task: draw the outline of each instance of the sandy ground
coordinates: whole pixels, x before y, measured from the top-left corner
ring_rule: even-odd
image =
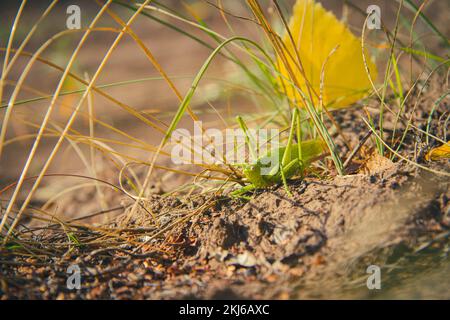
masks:
[[[2,296],[7,298],[160,299],[187,298],[273,298],[277,299],[320,298],[427,298],[449,299],[450,284],[446,275],[449,269],[448,242],[450,223],[450,188],[448,182],[404,164],[391,164],[372,173],[353,175],[320,181],[311,178],[291,185],[292,199],[281,187],[259,193],[248,203],[220,199],[200,198],[195,202],[180,203],[180,199],[155,196],[148,206],[155,212],[164,212],[162,227],[169,225],[183,210],[193,206],[198,208],[212,201],[213,205],[190,218],[187,222],[170,229],[144,248],[144,253],[130,254],[134,246],[124,246],[92,250],[76,248],[50,264],[33,259],[3,258],[2,277],[3,281]],[[78,264],[82,271],[82,290],[67,290],[67,267],[72,264]],[[371,265],[380,266],[382,276],[382,290],[367,290],[367,268]],[[152,226],[148,214],[142,212],[127,223],[128,228]],[[449,162],[434,167],[448,170]],[[45,243],[49,235],[40,238]]]

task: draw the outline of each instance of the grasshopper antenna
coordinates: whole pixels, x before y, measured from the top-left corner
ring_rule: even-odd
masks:
[[[256,160],[257,159],[258,159],[256,150],[255,145],[256,147],[256,142],[252,139],[254,138],[250,136],[248,132],[249,130],[247,126],[241,116],[237,115],[239,116],[236,116],[236,119],[240,127],[243,131],[245,135],[245,140],[247,145],[248,145],[252,158]]]

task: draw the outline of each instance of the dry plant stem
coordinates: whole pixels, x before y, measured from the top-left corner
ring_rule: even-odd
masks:
[[[93,119],[95,118],[94,113],[94,106],[92,92],[91,90],[88,95],[87,102],[89,117],[88,119],[89,123],[89,135],[94,142],[95,132],[94,122]],[[91,175],[95,178],[97,178],[97,174],[95,157],[96,155],[94,145],[90,143],[90,162],[91,166],[90,167]],[[107,206],[104,195],[98,183],[95,183],[97,193],[100,202],[100,206],[102,210],[106,210]],[[90,80],[88,73],[85,73],[85,79],[89,84]]]
[[[415,113],[415,111],[419,104],[420,100],[419,98],[420,98],[424,91],[426,86],[422,86],[417,97],[417,99],[412,109],[411,115],[407,121],[407,124],[402,136],[402,138],[396,151],[400,149],[403,142],[406,137],[406,135],[412,125],[412,121]],[[430,80],[432,75],[441,67],[446,65],[445,61],[439,65],[434,69],[433,69],[425,80],[425,84],[426,83]],[[430,133],[426,132],[425,132],[428,138]],[[397,116],[399,116],[400,112],[400,110],[398,114]],[[398,120],[397,118],[396,121]]]
[[[344,169],[342,166],[342,161],[337,153],[336,146],[323,122],[318,116],[316,108],[312,104],[312,96],[310,95],[309,100],[303,92],[299,89],[300,87],[299,82],[289,63],[285,53],[289,54],[289,50],[285,49],[284,44],[275,33],[272,29],[263,12],[257,0],[247,0],[248,3],[255,16],[261,24],[277,55],[281,60],[289,75],[290,81],[299,94],[306,109],[313,122],[316,129],[321,137],[326,143],[328,147],[337,171],[339,175],[344,175]],[[310,87],[309,81],[305,81],[305,86]],[[313,91],[308,89],[309,94]],[[303,78],[306,79],[305,75],[302,74]]]
[[[196,23],[172,13],[156,7],[154,6],[147,6],[145,8],[165,15],[188,24],[203,31],[217,39],[227,41],[226,37],[208,28],[201,24]],[[235,43],[231,43],[232,46],[245,53],[250,55],[253,58],[266,67],[275,71],[279,69],[274,67],[273,61],[270,66],[264,62],[255,55],[250,51],[248,49],[245,45],[241,46]],[[271,62],[272,58],[268,56],[268,61]],[[210,46],[206,45],[208,48],[212,49]],[[259,22],[255,23],[261,26]]]
[[[412,124],[410,120],[404,118],[400,113],[396,113],[388,106],[374,83],[372,78],[370,76],[370,72],[367,63],[367,59],[364,52],[365,46],[365,33],[367,22],[369,16],[367,16],[364,24],[363,25],[361,40],[362,54],[365,69],[372,87],[373,91],[380,101],[381,105],[394,115],[397,115],[398,119],[404,120],[403,124],[407,124],[407,126],[410,126],[416,130],[444,144],[447,142],[439,138]],[[450,59],[445,60],[435,68],[431,72],[428,76],[425,82],[426,83],[434,72],[441,67],[447,65]],[[410,95],[420,79],[420,75],[419,75],[413,85],[409,90],[405,97],[403,104],[406,103],[406,100]],[[383,146],[385,141],[382,141]]]
[[[92,90],[109,100],[148,125],[155,129],[161,133],[165,133],[164,129],[151,122],[134,108],[122,102],[111,96],[99,88],[93,85]],[[51,67],[64,73],[65,68],[63,68],[49,61],[38,56],[34,58],[33,54],[25,51],[20,53],[20,55],[30,57]],[[69,71],[68,76],[74,79],[80,83],[86,86],[89,84],[87,82],[79,76]],[[111,31],[119,33],[120,30],[109,28],[96,28],[92,31]],[[157,122],[167,127],[167,124],[149,114],[148,116],[155,122]],[[78,32],[81,30],[73,30],[70,32]],[[6,50],[0,47],[0,51],[4,51]],[[13,49],[10,51],[14,52],[17,51]],[[56,40],[55,35],[52,40]],[[59,37],[63,35],[63,34],[57,36]]]
[[[140,8],[132,15],[127,24],[122,30],[113,43],[104,58],[93,77],[83,96],[68,121],[61,136],[44,166],[38,178],[33,186],[20,210],[9,230],[4,240],[5,243],[20,218],[20,216],[25,209],[43,177],[64,138],[77,115],[78,111],[101,72],[113,50],[114,50],[125,33],[126,29],[135,19],[139,14],[142,9]],[[63,81],[66,78],[68,71],[72,65],[75,57],[81,45],[84,41],[82,41],[73,56],[61,80],[56,93],[55,94],[55,99],[57,98],[62,87]],[[101,9],[92,23],[94,25],[100,17],[106,10],[113,0],[109,0]],[[88,30],[82,39],[85,40],[89,32]],[[8,207],[11,211],[13,200]],[[53,104],[48,108],[52,110],[55,100]],[[1,232],[3,225],[3,220],[0,229]],[[145,3],[151,2],[148,0]],[[38,135],[37,140],[40,139]]]
[[[316,97],[318,97],[318,95],[312,87],[308,78],[307,78],[305,73],[303,64],[295,42],[288,24],[282,12],[277,0],[272,0],[277,10],[278,14],[282,21],[284,27],[289,37],[290,41],[295,53],[297,61],[297,67],[300,71],[304,79],[304,81],[308,84],[306,85],[308,92],[308,94],[312,102],[312,94],[313,92]],[[291,56],[290,52],[285,45],[283,41],[280,41],[280,43],[283,47],[286,52],[290,55],[292,60],[294,61],[293,57]],[[304,19],[304,16],[301,18]]]
[[[159,8],[152,6],[147,5],[145,8],[154,11],[183,22],[207,33],[222,41],[226,41],[230,38],[228,38],[202,25],[181,17],[169,12]],[[238,44],[232,42],[231,45],[237,49],[249,55],[254,58],[267,67],[270,68],[270,66],[262,61],[255,55],[248,51],[246,47],[243,47]],[[259,22],[255,22],[258,24],[259,26]],[[269,56],[269,61],[271,60]]]
[[[403,8],[403,0],[401,0],[397,13],[396,17],[394,33],[390,51],[389,56],[388,63],[385,74],[384,84],[382,88],[382,93],[380,110],[379,121],[379,130],[381,139],[384,139],[384,109],[385,101],[387,90],[388,85],[387,85],[390,74],[390,72],[392,65],[392,59],[395,59],[394,54],[395,44],[397,39],[399,26],[399,22],[401,11],[402,6]],[[380,154],[384,156],[384,148],[382,143],[379,147]]]
[[[150,166],[151,163],[135,158],[123,153],[118,152],[104,144],[99,141],[95,141],[96,148],[108,154],[114,155],[119,161],[122,165],[117,168],[121,171],[125,170],[130,166],[130,162],[137,164],[143,165]],[[163,170],[190,176],[196,176],[197,174],[171,168],[165,166],[155,165],[155,168]],[[219,167],[212,168],[208,165],[200,163],[192,163],[200,167],[206,168],[211,171],[228,175],[229,172]],[[140,150],[158,152],[156,148],[154,149],[142,148],[134,147]],[[226,180],[226,178],[218,177],[211,177],[214,179],[222,181]],[[69,139],[76,140],[81,137],[73,136],[68,136]],[[159,153],[170,157],[170,154],[163,151],[159,151]],[[137,176],[133,173],[133,178],[139,183]],[[130,146],[131,145],[123,144],[122,145]],[[129,162],[124,161],[124,159],[128,160]],[[96,140],[101,140],[97,138]],[[107,139],[103,139],[107,141]]]
[[[83,135],[75,130],[69,130],[75,134],[66,136],[69,141],[70,142],[74,141],[78,142],[85,143],[101,151],[114,163],[117,163],[113,160],[113,156],[118,159],[122,166],[126,165],[126,161],[124,161],[124,158],[129,158],[124,154],[117,152],[101,141],[116,144],[147,151],[154,151],[153,146],[147,145],[139,140],[127,135],[120,131],[117,133],[121,133],[132,140],[142,144],[142,146],[137,146],[114,140],[109,139],[95,138],[88,137]],[[37,136],[34,134],[13,138],[5,142],[5,146],[12,142],[19,141],[30,138],[34,139]],[[43,136],[48,137],[60,137],[60,131],[56,130],[48,129],[49,133],[43,134]],[[24,120],[23,123],[35,128],[39,128],[39,126]],[[136,174],[131,170],[132,177],[137,181],[138,181]],[[79,149],[75,144],[71,143],[71,144],[76,150]],[[89,169],[89,164],[85,166]],[[78,155],[82,153],[77,151]],[[110,126],[105,126],[108,128]],[[166,154],[164,155],[171,156]]]
[[[10,62],[6,67],[6,69],[2,74],[2,79],[5,79],[9,73],[15,62],[22,53],[24,49],[42,21],[47,17],[51,10],[52,10],[59,0],[53,0],[53,2],[49,5],[45,11],[39,18],[37,22],[33,25],[31,29],[27,34],[25,38],[22,42],[18,49],[13,49],[9,47],[8,48],[11,53],[14,53],[14,55]],[[2,101],[2,96],[0,93],[0,101]],[[0,89],[1,91],[1,86]]]
[[[131,36],[139,46],[152,64],[157,70],[168,84],[179,100],[180,102],[184,99],[181,94],[171,79],[170,79],[161,66],[157,61],[151,52],[133,31],[130,27],[126,27],[126,30]],[[107,13],[117,22],[123,27],[125,27],[125,23],[115,14],[111,10],[107,10]],[[199,119],[188,105],[186,110],[194,122],[199,121]],[[196,143],[195,139],[191,138],[191,142]],[[191,152],[196,153],[196,149],[191,149]],[[205,133],[205,130],[201,127],[202,133]],[[142,8],[145,6],[143,5],[140,7]],[[202,147],[203,151],[204,149],[203,145]],[[99,1],[97,0],[97,4]]]
[[[322,65],[320,78],[319,101],[319,110],[321,114],[323,114],[322,110],[324,110],[326,114],[329,118],[337,130],[337,131],[342,138],[344,143],[348,150],[351,150],[350,145],[347,138],[343,132],[341,127],[334,117],[328,109],[323,103],[323,99],[325,72],[325,68],[331,56],[335,53],[339,46],[338,44],[337,46],[333,48],[331,52],[330,52]],[[345,166],[342,167],[345,169]]]
[[[369,130],[363,137],[358,144],[353,150],[352,152],[346,160],[343,165],[345,169],[348,166],[354,157],[359,151],[365,143],[367,140],[372,134],[372,130]]]
[[[9,63],[9,57],[16,30],[17,30],[17,26],[21,16],[24,8],[26,4],[27,0],[23,0],[19,8],[18,12],[16,16],[10,32],[3,63],[2,72],[0,79],[0,104],[3,98],[3,94],[4,80],[6,79],[7,73],[6,69],[7,70]],[[0,157],[1,155],[1,141],[0,143]]]
[[[161,65],[157,61],[151,52],[134,32],[130,27],[126,25],[124,21],[112,11],[108,9],[107,12],[112,18],[126,30],[139,46],[152,64],[162,76],[169,85],[179,100],[181,101],[183,98],[181,94],[172,81],[165,72]],[[199,119],[192,113],[193,120],[196,121]],[[98,0],[95,1],[101,6],[102,6],[101,2]]]
[[[284,49],[283,43],[276,34],[275,34],[267,20],[263,14],[262,10],[259,4],[256,0],[247,0],[247,1],[255,16],[257,20],[258,20],[270,42],[275,51],[282,61],[283,64],[288,72],[291,79],[293,83],[297,85],[299,82],[289,63],[285,53],[289,55],[289,51]],[[301,95],[302,101],[306,108],[307,103],[305,98]],[[312,102],[312,96],[310,96],[311,100]],[[302,76],[306,79],[304,75]],[[305,83],[309,84],[308,82]]]
[[[228,15],[234,18],[258,24],[258,22],[251,18],[234,14],[231,12],[225,10],[223,4],[223,0],[218,0],[216,4],[211,1],[207,0],[205,0],[206,3],[219,10],[220,13],[222,17],[226,22],[227,25],[231,27],[231,25],[226,17],[226,15]],[[232,29],[234,28],[229,28]]]
[[[205,202],[205,204],[200,207],[184,217],[181,218],[169,225],[164,228],[163,228],[156,233],[151,236],[147,240],[132,251],[132,253],[136,253],[138,251],[142,248],[152,240],[161,235],[165,232],[182,223],[188,220],[192,217],[196,215],[200,214],[206,210],[214,206],[216,202],[215,200],[209,199],[209,200]]]
[[[401,0],[398,12],[397,11],[396,25],[392,43],[388,62],[388,66],[386,69],[382,95],[376,87],[370,75],[369,69],[367,63],[366,57],[364,53],[365,43],[364,44],[367,21],[369,19],[369,15],[367,16],[362,29],[361,41],[362,55],[367,75],[373,90],[380,101],[382,110],[385,108],[390,112],[395,115],[396,113],[386,104],[385,100],[385,96],[387,84],[387,81],[391,76],[390,72],[395,43],[397,39],[398,22],[400,15],[400,10],[403,4],[403,0]],[[402,103],[401,108],[402,109],[407,99],[415,86],[418,82],[420,75],[408,92]],[[381,111],[380,117],[379,129],[380,131],[380,136],[383,137],[383,127],[382,123],[383,119],[383,114]],[[404,120],[401,114],[401,110],[397,113],[396,123],[400,119]],[[383,25],[383,28],[386,32],[389,42],[390,40],[389,33]],[[379,146],[380,150],[384,149],[384,145],[383,141]]]
[[[98,181],[94,180],[94,182],[90,182],[86,183],[73,185],[69,187],[65,188],[48,199],[41,207],[42,210],[48,210],[52,203],[54,203],[61,197],[72,192],[77,190],[82,189],[86,190],[86,188],[93,187],[99,188],[99,184]],[[115,190],[114,187],[113,190]]]
[[[131,35],[137,42],[140,46],[151,62],[160,73],[165,79],[169,85],[176,95],[180,102],[183,100],[183,97],[176,87],[173,83],[153,56],[150,51],[137,36],[128,26],[127,28]],[[197,116],[195,115],[190,107],[188,106],[187,111],[191,118],[195,121],[199,120]],[[146,7],[149,2],[150,1],[146,1],[146,2],[139,5],[138,11],[140,12],[144,9],[149,7]],[[120,18],[116,15],[113,14],[111,15],[119,24],[123,24]]]
[[[183,98],[181,94],[178,90],[174,84],[164,71],[163,69],[156,60],[150,51],[134,32],[129,28],[126,29],[144,52],[150,61],[167,82],[176,95],[180,102],[182,102]],[[190,106],[187,106],[186,110],[191,118],[194,122],[199,120],[198,118],[192,110]],[[123,22],[119,17],[109,10],[108,12],[114,20],[123,26]],[[234,172],[232,166],[228,165],[224,154],[220,154],[218,155],[227,166],[230,170],[230,172]],[[194,154],[199,153],[192,145],[191,150]],[[191,142],[195,146],[197,142],[190,136]],[[202,133],[208,138],[209,138],[205,132],[204,128],[201,128]],[[142,3],[141,7],[149,8],[150,7],[143,4]],[[205,146],[201,146],[202,150],[205,150]]]
[[[12,114],[14,104],[17,98],[22,86],[35,62],[38,60],[39,55],[43,52],[57,39],[67,34],[79,32],[79,30],[74,29],[63,31],[55,35],[48,40],[35,52],[27,65],[22,72],[20,76],[16,86],[9,100],[7,108],[4,117],[0,134],[0,156],[1,158],[3,147],[3,142],[5,139],[8,122]],[[54,96],[45,116],[43,121],[44,127],[47,125],[48,119],[52,112],[56,100]],[[97,30],[106,31],[111,31],[111,28],[102,28]],[[86,29],[85,34],[89,34],[93,29],[93,28]],[[65,80],[66,71],[70,69],[67,67],[63,75]],[[34,141],[36,146],[39,144],[39,141]],[[77,47],[77,53],[81,46]],[[61,90],[62,86],[62,82],[60,82],[61,88],[58,89]]]
[[[429,0],[424,0],[422,4],[420,6],[415,15],[411,24],[409,40],[409,47],[412,48],[413,48],[413,30],[418,17],[420,16],[420,14]],[[413,82],[413,57],[414,55],[411,51],[410,56],[410,84],[414,83]]]
[[[350,1],[346,0],[346,4],[353,8],[357,12],[363,16],[367,18],[367,14],[365,10],[363,10],[354,4]],[[383,19],[381,19],[381,28],[386,35],[386,36],[389,42],[390,41],[393,36],[391,32],[389,31],[384,23]],[[397,39],[397,41],[402,47],[406,47],[406,45],[399,39]],[[417,56],[413,56],[414,60],[416,60],[416,62],[420,63],[420,61]]]
[[[439,175],[450,177],[450,173],[442,171],[438,171],[427,167],[417,163],[403,156],[390,147],[389,144],[384,141],[376,132],[376,130],[371,127],[367,120],[362,117],[361,118],[366,124],[370,129],[377,139],[381,140],[380,141],[388,150],[401,159],[419,168],[432,173]]]
[[[22,184],[25,178],[43,134],[45,130],[58,97],[57,93],[59,93],[62,88],[63,83],[82,45],[91,31],[90,27],[86,32],[75,50],[67,67],[58,85],[57,89],[49,107],[48,108],[33,145],[23,169],[13,194],[7,207],[3,218],[0,224],[0,233],[3,229],[7,218],[12,208],[20,190]],[[54,36],[43,44],[33,56],[22,73],[15,89],[10,99],[5,115],[0,136],[0,156],[1,154],[1,150],[6,132],[7,122],[11,114],[14,103],[19,93],[21,86],[25,80],[31,68],[39,55],[57,38],[65,34],[76,32],[77,30],[66,30]],[[102,11],[96,17],[91,25],[93,27],[102,14]]]
[[[210,55],[201,68],[194,80],[188,92],[184,98],[165,136],[162,140],[158,148],[157,152],[153,155],[149,169],[144,179],[143,187],[125,220],[128,221],[135,212],[137,208],[139,202],[143,197],[150,180],[151,175],[153,172],[157,158],[162,149],[166,144],[176,126],[178,122],[189,105],[189,103],[192,98],[199,83],[211,62],[214,57],[227,45],[236,41],[248,42],[253,44],[255,46],[264,54],[268,57],[259,45],[250,40],[243,37],[233,37],[226,40],[219,45]],[[155,222],[158,223],[158,222],[155,218]],[[141,6],[142,9],[145,6]]]
[[[71,174],[58,174],[53,173],[51,174],[46,174],[43,176],[48,177],[71,177],[85,179],[93,180],[108,186],[117,191],[120,192],[126,196],[128,196],[128,194],[123,190],[119,187],[107,181],[99,179],[94,179],[94,178],[81,175]],[[0,190],[0,195],[8,190],[13,187],[17,185],[17,182],[10,184]],[[35,177],[30,177],[26,178],[27,182],[29,180],[33,180],[38,178],[38,176],[33,176]],[[146,210],[143,206],[142,209]],[[133,200],[133,197],[129,199]]]
[[[68,148],[72,147],[84,165],[90,173],[94,180],[93,184],[95,185],[97,193],[100,198],[100,205],[103,210],[107,208],[107,204],[104,200],[104,196],[99,184],[98,179],[95,168],[95,161],[91,158],[95,151],[95,143],[89,143],[90,150],[91,160],[90,164],[84,155],[82,151],[76,142],[77,139],[70,136],[66,135],[67,141],[68,139],[69,144]],[[57,195],[47,202],[44,206],[48,205],[59,197],[59,195],[63,194],[67,193],[71,188],[63,190],[58,196]],[[58,125],[54,125],[57,130],[56,137],[60,137],[62,130]],[[125,166],[125,161],[119,155],[118,160]],[[132,170],[131,173],[134,179],[138,179],[135,174]],[[113,150],[111,150],[112,155]]]
[[[125,208],[122,206],[117,206],[119,207],[115,207],[99,211],[85,215],[81,217],[75,218],[67,221],[64,223],[68,224],[79,221],[91,218],[108,213],[114,212],[115,211],[122,210]],[[42,227],[34,229],[35,230],[45,230],[47,227],[50,228],[58,227],[60,225],[58,224],[55,224],[44,227]]]
[[[263,29],[273,48],[277,55],[280,59],[289,74],[290,81],[293,86],[298,88],[297,84],[299,83],[297,78],[295,74],[292,69],[291,64],[289,64],[287,59],[286,54],[295,62],[295,59],[287,48],[284,43],[279,37],[272,29],[269,23],[265,17],[260,6],[258,2],[254,0],[246,0],[259,24]],[[297,57],[299,64],[295,66],[299,69],[307,86],[309,95],[312,102],[312,98],[310,84],[304,73],[304,70],[299,55]],[[300,96],[305,107],[307,103],[302,93]],[[283,78],[280,73],[280,79],[283,86],[284,91],[286,92]],[[287,32],[290,32],[288,25],[286,24],[285,29],[286,27]],[[298,101],[294,101],[294,105],[298,105]],[[277,65],[281,62],[277,61]],[[295,49],[295,43],[294,46]]]
[[[368,78],[371,84],[373,91],[383,105],[391,114],[396,116],[396,121],[401,120],[403,125],[409,126],[423,134],[434,139],[439,142],[445,144],[448,140],[439,138],[420,128],[411,123],[410,119],[405,119],[401,112],[394,112],[386,103],[382,98],[376,86],[370,76]],[[401,105],[401,110],[419,82],[424,72],[423,70],[417,77],[413,84],[410,88],[405,96],[403,101]],[[440,67],[445,66],[450,62],[450,59],[441,61],[439,65],[434,68],[427,77],[425,81],[425,85],[431,77]],[[366,57],[364,53],[364,38],[366,22],[363,26],[362,35],[363,60],[366,71],[370,75],[366,60]],[[447,82],[446,86],[448,87],[448,76],[450,73],[450,68],[447,73]],[[424,87],[422,87],[421,92],[422,92]],[[389,74],[389,78],[390,76],[393,74]]]

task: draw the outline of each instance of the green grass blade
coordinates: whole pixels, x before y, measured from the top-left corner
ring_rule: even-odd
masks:
[[[224,47],[228,44],[235,41],[240,41],[249,43],[256,47],[260,51],[270,60],[270,58],[260,46],[256,43],[246,38],[242,37],[233,37],[226,40],[217,47],[211,54],[205,62],[196,76],[188,92],[185,96],[178,109],[168,129],[164,138],[163,137],[162,145],[165,145],[173,132],[176,128],[182,117],[186,111],[200,82],[211,63],[213,59],[217,56]]]
[[[450,47],[450,45],[449,41],[445,35],[441,32],[423,12],[419,12],[419,16],[424,23],[438,36],[442,39],[442,42],[446,45],[444,46]],[[412,11],[412,12],[417,13],[419,9],[411,0],[404,0],[406,4],[406,7]],[[399,0],[396,1],[399,2]]]

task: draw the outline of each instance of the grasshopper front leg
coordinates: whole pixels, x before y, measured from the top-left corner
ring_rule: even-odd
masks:
[[[230,196],[234,198],[240,198],[248,201],[252,198],[250,197],[245,196],[246,193],[256,190],[256,187],[252,184],[245,186],[230,193]]]

